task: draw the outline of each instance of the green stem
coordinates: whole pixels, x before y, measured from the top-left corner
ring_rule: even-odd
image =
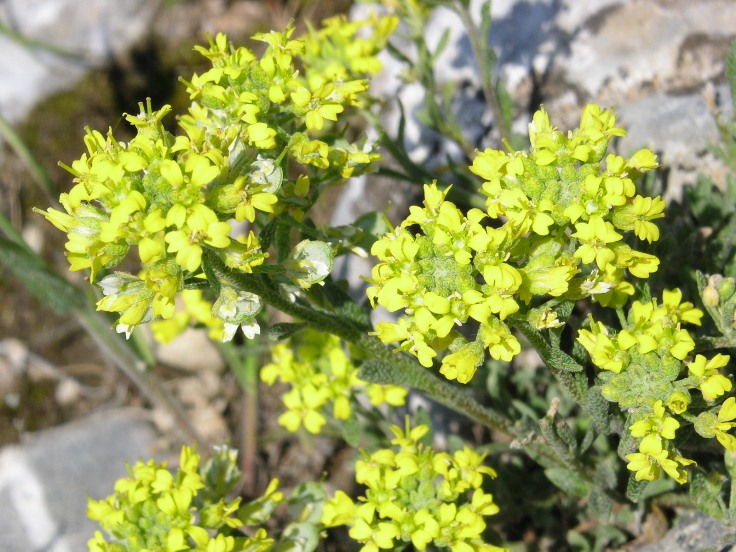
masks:
[[[389,348],[376,338],[367,334],[363,334],[353,343],[385,367],[390,367],[389,370],[371,370],[367,368],[361,371],[362,376],[375,383],[409,386],[422,392],[429,398],[462,414],[486,427],[512,436],[516,435],[513,420],[492,409],[483,406],[473,399],[470,393],[439,378],[405,354]]]
[[[56,191],[53,182],[45,169],[15,129],[5,118],[0,115],[0,135],[5,139],[16,154],[26,165],[30,171],[34,179],[39,185],[42,190],[46,192],[51,199],[55,201]]]
[[[452,408],[487,427],[513,435],[513,420],[479,404],[467,393],[438,378],[405,354],[394,351],[360,329],[351,321],[343,317],[317,310],[289,300],[281,295],[276,287],[272,285],[261,275],[234,273],[230,272],[216,255],[210,252],[208,256],[209,263],[217,277],[233,284],[239,289],[259,295],[265,303],[293,317],[301,320],[311,327],[334,335],[357,346],[373,358],[393,368],[382,373],[382,383],[390,384],[409,385],[422,391],[433,400]]]
[[[3,232],[9,240],[30,253],[33,253],[29,245],[25,241],[20,233],[15,229],[10,220],[0,213],[0,232]]]
[[[509,123],[505,118],[493,84],[493,72],[496,60],[495,52],[488,45],[487,38],[479,27],[475,25],[468,6],[461,2],[455,2],[455,9],[468,32],[471,48],[481,73],[481,85],[487,106],[491,111],[500,131],[502,141],[510,140]],[[491,10],[490,2],[483,3],[482,10]]]
[[[219,348],[228,365],[238,381],[243,393],[243,398],[240,428],[240,469],[242,473],[243,492],[244,496],[253,496],[255,492],[256,478],[256,469],[258,421],[259,385],[259,343],[254,340],[248,340],[245,344],[243,354],[239,354],[238,348],[229,342],[219,344]]]
[[[297,302],[292,302],[280,294],[276,285],[269,281],[266,276],[231,272],[213,251],[208,251],[206,260],[210,268],[217,278],[239,289],[259,295],[265,303],[293,317],[301,320],[308,326],[317,330],[333,334],[363,350],[369,359],[361,368],[361,377],[374,383],[389,384],[411,387],[423,392],[427,397],[454,410],[484,426],[521,440],[528,439],[531,433],[516,425],[512,419],[490,408],[484,407],[474,400],[469,392],[437,377],[409,356],[388,347],[375,337],[366,333],[346,318],[309,307]],[[592,471],[577,459],[561,458],[551,446],[532,433],[532,438],[526,447],[537,462],[546,467],[554,466],[574,469],[591,483],[595,484]]]
[[[736,339],[732,337],[722,336],[716,337],[697,337],[694,353],[722,349],[736,349]]]
[[[124,374],[128,377],[153,405],[160,407],[176,419],[177,427],[183,432],[185,441],[199,443],[203,452],[209,451],[209,444],[198,432],[191,423],[188,417],[181,407],[171,396],[140,359],[136,357],[131,348],[123,341],[119,335],[110,331],[108,320],[97,312],[88,307],[74,310],[79,321],[94,339],[103,351]]]
[[[47,42],[36,39],[22,34],[12,29],[6,25],[0,22],[0,34],[5,36],[22,46],[29,49],[37,49],[44,50],[59,56],[70,59],[79,61],[83,61],[83,56],[78,53]]]

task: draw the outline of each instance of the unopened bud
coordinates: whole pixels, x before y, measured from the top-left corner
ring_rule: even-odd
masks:
[[[332,270],[335,253],[330,245],[321,241],[304,240],[295,246],[293,250],[283,265],[285,274],[290,280],[305,290],[315,284],[321,284]]]
[[[711,285],[707,285],[704,289],[702,295],[703,304],[707,307],[717,307],[720,301],[719,293],[717,289]]]
[[[736,291],[736,283],[732,277],[722,279],[720,286],[718,287],[718,291],[721,301],[726,302],[733,296]]]

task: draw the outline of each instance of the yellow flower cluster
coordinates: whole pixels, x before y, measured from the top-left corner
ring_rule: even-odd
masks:
[[[692,423],[696,432],[706,438],[716,437],[728,451],[736,451],[736,437],[726,432],[735,425],[736,411],[733,397],[718,405],[717,400],[732,390],[732,381],[720,372],[729,362],[729,356],[718,354],[709,359],[700,354],[691,356],[695,346],[694,340],[683,324],[700,325],[703,313],[689,302],[683,302],[681,290],[664,290],[661,305],[656,299],[648,302],[635,301],[631,306],[624,327],[615,333],[599,322],[590,320],[590,329],[581,329],[577,339],[589,353],[594,364],[603,370],[600,376],[603,382],[602,393],[605,398],[632,413],[633,422],[629,429],[632,436],[640,439],[638,452],[627,455],[628,468],[634,472],[637,480],[653,480],[665,473],[680,483],[687,482],[687,471],[683,468],[695,462],[682,456],[674,445],[675,433],[683,423]],[[698,392],[708,408],[696,417],[688,412],[694,392]]]
[[[309,26],[309,31],[305,36],[305,50],[302,56],[302,61],[306,69],[306,77],[310,87],[317,88],[325,82],[353,80],[367,74],[376,75],[383,67],[376,54],[384,48],[389,37],[398,26],[399,20],[396,16],[380,17],[373,15],[367,21],[351,21],[344,15],[336,15],[323,21],[321,30]],[[360,33],[367,28],[371,30],[370,37]]]
[[[308,432],[318,435],[329,417],[338,420],[346,420],[353,416],[360,393],[365,392],[373,406],[388,404],[394,406],[404,406],[407,392],[405,388],[389,385],[369,384],[359,379],[358,370],[348,356],[340,339],[332,335],[311,330],[303,330],[287,343],[277,344],[272,350],[272,362],[261,369],[261,379],[272,386],[278,380],[290,385],[291,389],[281,397],[287,411],[279,417],[279,423],[291,432],[295,432],[303,425]]]
[[[359,40],[359,58],[339,60],[328,70],[320,64],[321,55],[329,55],[328,44],[341,45],[353,37],[362,25],[357,23],[344,30],[332,19],[324,29],[310,32],[306,38],[292,38],[293,28],[253,36],[268,46],[260,59],[246,47],[234,48],[221,33],[208,46],[195,48],[213,64],[211,69],[184,82],[192,102],[189,112],[178,120],[183,133],[174,137],[161,123],[171,106],[154,111],[149,101],[138,114],[125,116],[137,133],[127,144],[116,140],[111,130],[105,135],[88,129],[84,139],[88,152],[66,169],[74,176],[75,186],[59,198],[64,210],[49,209],[42,214],[69,237],[66,246],[71,271],[89,269],[91,281],[121,263],[134,250],[141,268],[137,274],[111,273],[100,281],[105,296],[97,308],[118,314],[117,330],[129,333],[137,324],[174,317],[176,296],[185,288],[195,287],[204,275],[202,266],[205,250],[218,255],[229,268],[248,273],[262,265],[268,256],[252,228],[236,236],[228,219],[244,222],[257,230],[281,212],[300,219],[324,187],[364,170],[379,157],[364,140],[354,144],[332,129],[348,108],[359,105],[368,88],[365,78],[380,67],[374,56],[396,24],[394,18],[374,19],[375,37]],[[222,319],[221,323],[253,325],[252,317],[240,320]],[[228,326],[221,337],[229,338]],[[336,70],[344,62],[345,71]]]
[[[487,149],[477,155],[470,169],[486,180],[481,189],[487,197],[485,210],[473,209],[463,214],[435,184],[425,186],[424,207],[413,206],[407,219],[373,245],[372,252],[380,261],[372,271],[368,296],[374,306],[379,303],[390,311],[406,312],[397,322],[378,323],[376,333],[384,343],[401,342],[399,349],[408,351],[429,368],[440,351],[449,352],[441,359],[441,374],[466,384],[484,359],[484,349],[496,360],[510,361],[520,350],[520,345],[504,321],[510,316],[527,314],[538,330],[561,324],[551,311],[533,312],[527,309],[533,298],[547,296],[577,299],[589,296],[606,306],[622,305],[635,290],[632,284],[624,280],[626,270],[636,277],[645,278],[658,268],[658,258],[638,251],[623,242],[623,232],[630,231],[651,242],[660,234],[652,221],[662,216],[665,202],[636,195],[634,181],[643,171],[656,167],[655,155],[644,149],[628,160],[609,154],[603,162],[610,137],[622,135],[611,112],[590,104],[583,112],[580,128],[566,136],[550,126],[546,112],[537,112],[530,127],[531,151],[506,153]],[[471,342],[458,329],[471,322],[479,328]],[[489,219],[502,219],[501,225],[488,226]]]
[[[529,128],[531,151],[506,153],[488,149],[478,154],[470,169],[485,180],[481,192],[487,196],[488,215],[494,218],[504,217],[514,236],[530,235],[544,239],[564,239],[568,232],[574,240],[565,240],[574,247],[573,258],[585,277],[579,284],[582,292],[605,306],[622,306],[634,291],[633,286],[624,280],[625,270],[639,278],[646,278],[658,269],[659,261],[656,257],[635,250],[623,242],[624,233],[633,231],[637,237],[650,243],[659,239],[659,230],[652,221],[663,216],[665,204],[659,197],[647,198],[637,194],[635,183],[643,173],[658,166],[654,154],[646,149],[639,150],[629,159],[607,153],[609,141],[616,136],[625,136],[625,130],[615,126],[616,118],[612,111],[590,104],[584,108],[579,127],[566,135],[551,125],[548,114],[542,109],[535,114]]]
[[[200,456],[187,446],[181,450],[179,469],[174,475],[167,469],[165,463],[159,464],[152,460],[146,463],[139,461],[132,467],[130,477],[117,480],[114,494],[102,500],[88,500],[88,516],[99,524],[113,538],[108,542],[99,530],[88,543],[90,552],[130,552],[164,550],[168,552],[187,551],[210,552],[263,551],[270,550],[274,541],[268,537],[264,529],[259,529],[253,537],[231,536],[232,529],[242,526],[244,522],[236,517],[240,504],[240,497],[227,503],[222,496],[214,500],[206,498],[211,491],[205,487],[205,479],[200,472]],[[273,480],[261,501],[265,507],[274,507],[283,500],[281,493],[276,491],[279,482]],[[236,458],[226,450],[223,455],[231,464]]]
[[[395,449],[380,449],[356,463],[356,481],[366,486],[365,496],[360,497],[357,503],[340,490],[323,507],[322,521],[328,528],[348,524],[350,537],[363,544],[361,552],[377,552],[382,549],[400,548],[410,543],[416,550],[445,549],[455,552],[503,552],[504,549],[483,542],[482,535],[486,527],[484,517],[497,513],[499,509],[490,493],[483,490],[485,476],[495,477],[495,471],[483,464],[484,457],[467,447],[452,454],[438,453],[420,442],[430,429],[423,424],[411,430],[407,422],[406,430],[393,426]]]

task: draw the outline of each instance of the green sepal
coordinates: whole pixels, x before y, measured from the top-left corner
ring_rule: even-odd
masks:
[[[288,510],[290,518],[295,519],[299,519],[309,523],[318,523],[321,518],[321,507],[316,507],[322,505],[326,499],[327,495],[325,488],[322,482],[312,481],[298,484],[288,499]]]
[[[289,524],[284,531],[280,540],[270,549],[274,552],[311,552],[317,549],[320,539],[320,532],[315,524],[305,522]]]

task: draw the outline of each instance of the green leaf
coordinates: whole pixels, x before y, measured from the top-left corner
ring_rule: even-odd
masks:
[[[733,42],[730,47],[726,57],[726,75],[729,85],[734,110],[736,110],[736,42]]]
[[[434,62],[440,57],[442,53],[445,49],[448,43],[450,36],[450,30],[451,29],[447,28],[442,35],[438,44],[435,50],[432,55],[432,61]]]
[[[270,247],[273,241],[279,223],[280,217],[278,216],[271,220],[263,227],[258,236],[261,247],[263,251],[267,251]]]
[[[370,310],[360,305],[347,293],[329,278],[324,281],[324,285],[316,288],[315,293],[322,293],[329,303],[335,310],[336,312],[345,317],[355,324],[355,326],[363,331],[370,331],[372,327],[370,316],[371,312]]]
[[[632,502],[637,503],[643,499],[643,495],[644,491],[650,482],[645,480],[637,481],[634,473],[630,473],[627,485],[626,494],[626,498]]]
[[[346,420],[339,420],[337,421],[340,426],[341,434],[346,443],[352,447],[357,448],[360,443],[363,431],[361,426],[354,412],[351,411],[350,417]]]
[[[572,550],[576,552],[589,552],[592,550],[592,546],[585,536],[581,534],[573,529],[572,529],[567,532],[566,538]]]
[[[319,542],[319,531],[316,526],[310,523],[302,522],[304,523],[293,523],[288,526],[283,533],[280,540],[276,543],[272,549],[275,552],[311,552],[317,549]]]
[[[566,322],[569,318],[576,302],[570,300],[566,300],[556,305],[553,309],[557,315],[558,319]],[[564,325],[558,328],[549,329],[550,342],[553,347],[560,347],[562,333],[566,327]]]
[[[581,498],[587,496],[591,490],[591,485],[587,482],[574,471],[566,468],[549,468],[544,471],[547,478],[557,487],[568,495]]]
[[[285,224],[278,224],[276,227],[274,239],[277,256],[277,260],[279,264],[283,263],[287,258],[291,250],[290,229],[289,225]]]
[[[288,510],[290,518],[300,520],[311,523],[319,523],[321,516],[321,508],[316,507],[322,505],[326,498],[326,491],[322,482],[310,481],[298,485],[288,499]]]
[[[64,313],[85,307],[87,303],[83,292],[75,286],[51,270],[39,256],[30,250],[4,238],[0,237],[0,263],[4,264],[38,299],[58,313]]]
[[[378,211],[373,211],[361,215],[352,225],[359,228],[363,231],[363,236],[360,242],[356,244],[369,253],[372,246],[379,238],[387,233],[391,230],[391,226],[384,212]]]
[[[273,341],[282,341],[291,338],[296,333],[306,327],[306,323],[277,323],[270,327],[269,332],[269,339]]]
[[[397,143],[403,147],[405,144],[405,133],[406,119],[405,112],[403,104],[400,99],[397,99],[400,115],[399,124],[397,134]]]
[[[599,487],[594,487],[588,497],[588,510],[593,518],[598,520],[605,524],[610,517],[613,509],[614,503],[613,499]]]
[[[646,500],[670,492],[675,491],[679,486],[676,481],[668,477],[666,477],[651,482],[645,487],[640,496],[640,501]]]
[[[599,433],[603,433],[607,431],[609,426],[609,409],[610,403],[601,395],[601,385],[595,385],[588,389],[584,397],[582,406],[591,417],[595,430]]]
[[[514,102],[511,95],[500,79],[496,83],[495,88],[495,92],[498,102],[503,120],[499,122],[499,126],[504,129],[504,133],[509,133],[511,123],[513,120],[513,114]]]
[[[714,473],[707,475],[701,472],[695,472],[690,483],[690,499],[697,508],[706,514],[717,519],[722,519],[725,513],[725,508],[720,496],[723,479],[720,474]]]
[[[525,319],[519,318],[507,319],[515,328],[519,329],[534,347],[548,366],[561,371],[568,372],[582,372],[584,368],[571,357],[558,348],[551,345],[537,329]]]
[[[47,193],[50,197],[57,197],[57,192],[51,178],[39,160],[24,141],[20,135],[4,117],[0,116],[0,134],[15,152],[27,166],[32,176],[42,190]]]

